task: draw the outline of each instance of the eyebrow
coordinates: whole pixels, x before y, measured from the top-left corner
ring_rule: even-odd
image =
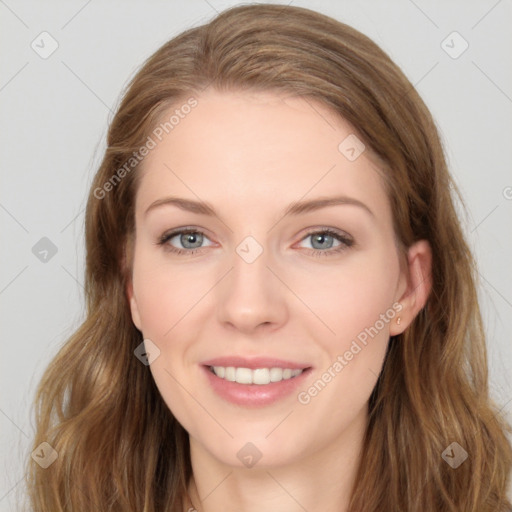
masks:
[[[346,196],[335,196],[333,197],[323,197],[311,200],[303,201],[299,201],[291,204],[283,211],[282,216],[303,214],[327,207],[338,205],[353,205],[361,208],[375,218],[375,215],[367,205],[357,199]],[[172,205],[188,212],[219,217],[213,206],[206,202],[171,196],[155,200],[148,208],[144,215],[146,215],[151,211],[161,206]]]

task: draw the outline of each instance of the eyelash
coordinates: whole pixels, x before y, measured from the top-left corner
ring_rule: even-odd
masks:
[[[319,234],[331,236],[341,242],[341,245],[334,249],[323,250],[313,249],[309,249],[311,255],[315,257],[336,255],[349,248],[354,245],[354,241],[350,238],[343,235],[329,228],[308,232],[301,240],[301,241],[313,235],[317,235]],[[164,249],[178,255],[193,255],[200,251],[204,248],[188,249],[180,249],[172,246],[167,242],[177,235],[188,234],[200,234],[205,236],[205,233],[197,229],[189,228],[185,228],[163,234],[157,241],[157,245],[161,246],[165,246]]]

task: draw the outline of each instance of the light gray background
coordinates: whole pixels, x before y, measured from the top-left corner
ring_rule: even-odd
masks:
[[[22,458],[29,456],[33,431],[30,407],[35,388],[46,365],[83,318],[83,281],[84,259],[83,228],[86,193],[105,146],[106,129],[123,87],[145,58],[173,36],[187,28],[208,21],[216,12],[238,3],[212,0],[174,1],[30,1],[0,0],[0,50],[1,162],[0,217],[2,233],[0,274],[1,352],[0,450],[2,457],[0,472],[0,511],[17,511],[19,496],[23,494]],[[437,121],[446,149],[450,168],[463,192],[469,213],[464,226],[478,261],[482,283],[480,294],[488,338],[491,393],[512,421],[512,347],[510,342],[512,327],[512,149],[512,4],[511,0],[450,1],[295,1],[293,5],[312,8],[352,25],[375,40],[392,57],[418,89]],[[42,31],[48,31],[60,46],[51,56],[44,60],[30,46]],[[446,53],[440,44],[455,30],[469,43],[469,48],[455,60]],[[58,253],[44,264],[31,251],[40,238],[47,237],[57,246]],[[456,52],[462,41],[447,42]]]

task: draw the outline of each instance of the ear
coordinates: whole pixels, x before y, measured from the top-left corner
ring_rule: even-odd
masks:
[[[134,233],[129,233],[126,238],[125,247],[123,252],[121,265],[126,281],[126,287],[125,291],[130,307],[132,320],[137,329],[142,332],[140,316],[133,288],[133,268],[134,246],[135,241],[134,238]]]
[[[126,289],[126,293],[130,306],[132,320],[138,330],[142,332],[141,321],[137,303],[133,290],[133,283],[131,278],[127,281]]]
[[[408,250],[407,257],[407,267],[402,272],[401,283],[405,283],[405,288],[397,300],[401,304],[402,308],[397,314],[395,320],[390,327],[390,335],[393,336],[400,334],[410,325],[416,316],[426,304],[432,286],[431,275],[432,254],[430,244],[425,240],[420,240],[412,245]],[[400,318],[400,324],[396,323],[399,316]],[[404,289],[404,284],[400,287]]]

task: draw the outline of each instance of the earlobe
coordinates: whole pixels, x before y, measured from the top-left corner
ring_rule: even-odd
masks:
[[[411,246],[408,251],[407,258],[408,265],[406,271],[407,286],[401,297],[398,300],[402,307],[390,329],[390,335],[393,336],[400,334],[410,325],[416,316],[426,304],[431,290],[431,276],[432,254],[430,244],[425,240],[420,240]]]

